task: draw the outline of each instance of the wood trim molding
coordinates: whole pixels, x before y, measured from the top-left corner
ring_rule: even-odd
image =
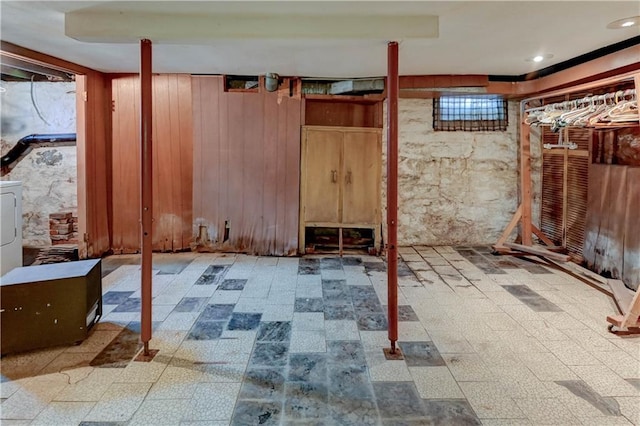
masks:
[[[22,60],[42,66],[55,69],[66,72],[77,74],[89,74],[99,71],[52,56],[26,48],[4,41],[0,41],[0,55]]]

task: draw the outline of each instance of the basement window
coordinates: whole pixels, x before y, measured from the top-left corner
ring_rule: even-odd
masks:
[[[496,95],[468,95],[466,96],[443,96],[433,99],[433,122],[434,130],[439,131],[506,131],[508,123],[507,102],[502,96]]]
[[[257,76],[225,75],[225,91],[230,92],[259,92],[259,77]]]

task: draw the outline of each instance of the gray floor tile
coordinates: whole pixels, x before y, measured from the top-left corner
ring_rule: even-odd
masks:
[[[446,364],[433,342],[427,341],[429,342],[398,342],[399,345],[404,355],[406,364],[409,366],[445,366]]]
[[[193,326],[190,331],[186,338],[188,340],[214,340],[219,338],[222,334],[224,327],[225,322],[217,321],[197,321]]]
[[[102,303],[108,305],[119,305],[127,300],[134,292],[132,291],[109,291],[103,295]]]
[[[282,401],[284,397],[284,386],[285,381],[284,372],[284,368],[272,369],[274,368],[250,368],[245,374],[238,399],[242,399]]]
[[[260,324],[260,320],[262,315],[261,313],[233,313],[229,322],[228,326],[228,330],[253,330],[257,329]]]
[[[374,399],[363,399],[341,398],[336,397],[330,393],[329,402],[329,412],[330,424],[340,425],[367,426],[372,426],[381,424],[376,404]]]
[[[226,320],[230,318],[233,312],[235,305],[231,304],[211,304],[206,306],[199,318],[199,320],[203,321],[207,321]]]
[[[323,312],[323,298],[296,298],[295,302],[294,311],[297,312]]]
[[[366,359],[363,347],[361,341],[329,341],[327,344],[327,361],[328,363],[346,367],[354,367],[363,371],[366,369]]]
[[[440,400],[430,399],[428,400],[423,400],[423,403],[427,424],[442,425],[480,425],[482,424],[466,399],[444,399]]]
[[[282,402],[273,402],[255,401],[239,400],[236,405],[233,416],[231,420],[231,425],[238,426],[257,425],[272,426],[280,425],[282,414]]]
[[[381,312],[377,313],[366,313],[362,314],[358,313],[357,316],[358,329],[362,331],[382,331],[387,330],[388,326],[388,322],[385,314]]]
[[[141,298],[127,298],[124,302],[120,303],[112,312],[139,312],[141,309]]]
[[[175,312],[198,312],[202,310],[206,304],[209,298],[203,297],[184,297],[176,306],[174,309]]]
[[[256,343],[249,363],[253,366],[260,366],[273,367],[286,365],[288,353],[288,344],[278,343]]]
[[[314,419],[325,418],[328,414],[328,409],[327,405],[328,399],[328,390],[325,383],[309,382],[288,382],[286,385],[286,397],[284,407],[284,412],[287,419]]]
[[[259,327],[257,337],[257,341],[262,342],[270,341],[275,342],[285,342],[290,340],[291,336],[291,322],[285,321],[276,321],[274,322],[262,322]]]
[[[342,367],[337,365],[328,367],[328,376],[329,394],[336,398],[361,400],[366,399],[373,399],[373,394],[371,384],[368,374],[362,368],[354,367]]]
[[[221,290],[243,290],[248,280],[246,279],[224,279],[217,289]]]
[[[401,305],[399,306],[398,307],[398,320],[401,321],[419,321],[419,318],[410,305]],[[386,313],[386,308],[384,310]]]
[[[327,378],[327,354],[313,353],[306,354],[303,353],[299,354],[291,354],[289,360],[288,381],[313,382],[326,382]]]
[[[355,313],[352,305],[328,305],[324,307],[324,316],[325,320],[355,320]]]
[[[381,418],[401,418],[421,417],[425,415],[425,410],[419,397],[414,384],[411,382],[374,382],[373,385],[374,392]]]
[[[362,265],[362,259],[358,257],[343,257],[342,260],[342,265],[345,266],[357,266]]]

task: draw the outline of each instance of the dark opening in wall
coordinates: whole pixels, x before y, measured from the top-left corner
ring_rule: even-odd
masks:
[[[232,91],[249,92],[258,92],[259,88],[259,76],[229,75],[225,75],[225,91],[234,92]]]

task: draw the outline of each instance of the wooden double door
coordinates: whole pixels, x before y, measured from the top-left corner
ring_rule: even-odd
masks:
[[[300,251],[305,252],[305,230],[309,227],[346,228],[365,228],[373,230],[375,246],[379,246],[381,237],[381,129],[373,128],[318,126],[304,126],[302,131],[301,198]]]

